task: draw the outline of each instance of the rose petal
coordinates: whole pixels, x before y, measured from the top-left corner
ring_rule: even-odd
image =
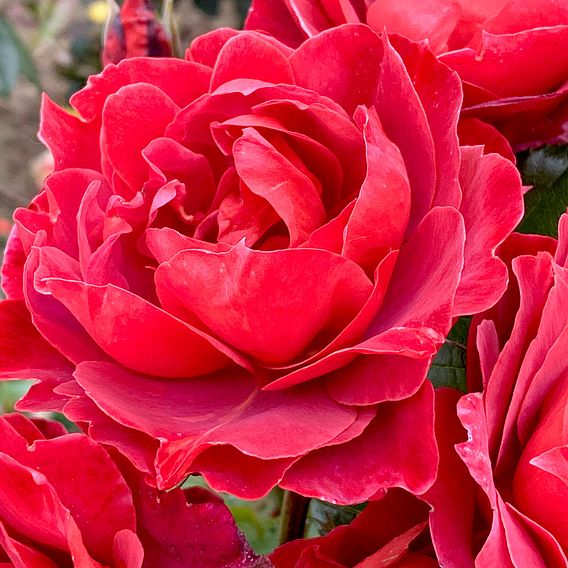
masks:
[[[237,172],[249,189],[255,194],[266,199],[287,225],[290,235],[290,246],[294,247],[308,238],[309,234],[319,227],[325,219],[325,211],[318,190],[311,180],[283,155],[267,140],[255,130],[251,128],[245,128],[242,136],[233,144],[233,155]],[[259,169],[258,164],[264,164]]]
[[[508,236],[520,221],[523,215],[522,188],[519,173],[511,162],[496,154],[483,155],[481,148],[462,148],[462,160],[460,179],[463,195],[460,211],[463,215],[467,234],[465,248],[464,268],[454,307],[454,315],[463,315],[477,313],[489,308],[502,296],[507,285],[507,270],[503,262],[495,254],[496,249]]]
[[[379,408],[378,416],[358,438],[345,444],[315,451],[297,462],[287,471],[280,486],[311,497],[322,499],[339,504],[349,504],[363,502],[380,491],[394,486],[404,487],[412,492],[421,493],[431,485],[436,475],[438,456],[434,441],[433,428],[433,391],[430,383],[425,383],[415,396],[394,404],[386,403]],[[421,428],[417,430],[408,426],[412,423],[421,423]]]
[[[457,71],[462,80],[496,93],[501,97],[512,97],[538,95],[556,90],[564,83],[568,74],[568,58],[558,58],[557,54],[561,52],[568,41],[568,25],[554,27],[530,29],[511,34],[497,35],[483,31],[478,51],[470,48],[449,52],[441,56],[441,61]],[[554,65],[542,65],[550,61],[554,61]]]
[[[292,249],[268,252],[254,251],[240,244],[226,253],[216,254],[195,250],[182,251],[169,262],[161,265],[156,272],[157,292],[165,309],[176,313],[178,302],[190,314],[194,314],[217,335],[235,347],[269,364],[285,362],[301,353],[321,330],[341,330],[357,312],[370,294],[372,285],[360,268],[346,259],[327,251],[311,249]],[[305,321],[305,305],[311,305],[310,322]],[[261,309],[265,304],[270,306],[270,312]],[[202,294],[207,289],[207,298]]]
[[[112,357],[127,367],[137,371],[163,377],[190,377],[211,372],[227,365],[231,351],[223,347],[219,342],[134,294],[112,285],[98,286],[50,277],[45,283],[50,291],[77,319],[97,344]],[[237,360],[242,361],[241,357],[234,355]]]
[[[362,25],[348,24],[324,32],[307,40],[290,56],[290,63],[293,68],[296,84],[329,97],[343,106],[350,116],[358,105],[371,106],[375,95],[383,49],[379,36],[368,27]]]
[[[85,168],[100,171],[101,167],[101,160],[99,146],[99,129],[94,125],[83,122],[80,118],[68,113],[52,102],[46,94],[42,96],[41,120],[38,137],[50,150],[54,159],[54,170],[62,170],[68,168]]]
[[[449,37],[452,33],[460,18],[461,14],[459,3],[448,0],[407,0],[403,3],[393,0],[382,0],[378,2],[372,2],[367,12],[367,24],[377,31],[386,28],[388,32],[400,34],[414,41],[428,39],[431,49],[436,53],[447,51]]]
[[[19,462],[43,474],[65,507],[70,510],[77,525],[82,534],[85,545],[94,556],[110,564],[113,558],[114,534],[120,530],[128,528],[134,530],[136,522],[131,493],[117,468],[103,448],[85,436],[78,434],[72,434],[49,440],[37,440],[33,446],[33,450],[17,457]],[[68,464],[73,463],[73,483],[70,483]],[[97,486],[97,500],[92,500],[92,489]],[[94,531],[91,527],[98,527]]]
[[[379,262],[387,253],[400,247],[406,230],[410,211],[411,191],[403,160],[397,148],[388,139],[384,133],[375,112],[359,107],[358,111],[362,125],[366,145],[367,165],[367,174],[356,201],[355,206],[345,229],[342,254],[367,269],[373,271]]]
[[[258,34],[248,32],[236,35],[227,41],[221,49],[215,63],[210,89],[214,90],[222,84],[234,79],[255,79],[271,83],[295,84],[294,74],[290,63],[282,51]]]
[[[103,169],[108,179],[111,177],[108,172],[115,172],[134,192],[140,190],[147,177],[147,169],[141,151],[153,140],[164,135],[167,126],[173,119],[178,109],[174,102],[161,90],[153,85],[142,83],[123,87],[115,94],[109,96],[106,100],[102,117],[102,132]]]
[[[250,30],[259,30],[278,38],[287,45],[293,47],[297,47],[306,39],[305,35],[297,25],[292,12],[288,8],[288,6],[285,0],[253,0],[252,5],[249,10],[245,24],[245,29]],[[318,9],[315,5],[313,9]]]
[[[52,562],[49,558],[40,552],[24,544],[9,536],[4,524],[0,521],[0,547],[12,563],[5,563],[0,562],[0,566],[7,568],[27,568],[31,566],[35,568],[57,568],[56,564]]]
[[[69,376],[72,370],[72,365],[40,335],[32,323],[30,315],[23,302],[15,300],[5,300],[0,303],[0,378],[16,379],[64,378]]]
[[[473,146],[483,144],[485,153],[496,153],[500,154],[514,164],[516,163],[516,158],[506,138],[493,126],[476,118],[464,118],[458,122],[458,133],[461,146],[469,145]]]
[[[85,120],[94,121],[98,131],[104,105],[109,96],[119,91],[122,87],[138,83],[145,83],[155,86],[169,97],[178,107],[183,107],[207,92],[211,76],[211,70],[204,66],[197,63],[171,58],[161,58],[137,57],[122,60],[118,65],[107,65],[101,73],[89,77],[85,88],[74,94],[70,101],[72,105],[81,115]]]
[[[433,137],[425,110],[402,60],[400,56],[389,43],[387,35],[383,33],[383,46],[384,52],[376,95],[375,104],[381,123],[388,138],[398,147],[404,160],[412,191],[411,212],[408,235],[413,230],[431,207],[434,198],[436,185],[436,155]],[[403,100],[407,111],[403,113],[398,111]]]

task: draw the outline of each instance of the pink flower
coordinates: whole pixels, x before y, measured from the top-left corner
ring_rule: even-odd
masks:
[[[458,147],[456,128],[461,98],[459,79],[423,45],[405,44],[404,62],[388,41],[364,25],[345,25],[312,38],[295,51],[260,33],[220,30],[196,39],[185,60],[135,58],[107,68],[71,100],[81,119],[45,100],[40,134],[54,155],[56,170],[29,207],[17,211],[3,271],[3,285],[9,300],[0,305],[0,371],[3,377],[23,376],[40,379],[18,406],[22,409],[56,409],[84,426],[95,439],[115,446],[162,488],[173,487],[190,472],[201,472],[214,488],[249,498],[264,496],[274,485],[340,503],[361,502],[393,485],[423,493],[435,479],[438,457],[433,434],[433,393],[425,372],[457,315],[479,312],[494,304],[506,288],[507,266],[493,253],[522,217],[520,177],[511,163],[495,154],[483,155],[480,148]]]
[[[565,511],[568,498],[568,430],[567,426],[568,380],[568,214],[560,219],[558,246],[554,256],[554,240],[520,235],[512,237],[501,253],[511,260],[514,277],[505,296],[492,310],[475,318],[468,362],[474,363],[469,379],[472,387],[483,386],[483,393],[468,394],[459,404],[458,413],[470,439],[456,448],[480,489],[480,506],[488,529],[475,565],[486,568],[499,564],[526,567],[558,568],[567,566],[568,536],[568,518]]]
[[[365,22],[376,30],[400,34],[415,41],[427,39],[431,47],[441,60],[459,73],[464,85],[463,131],[464,143],[481,142],[503,146],[493,129],[498,128],[516,150],[555,141],[568,141],[568,4],[563,0],[359,0],[317,2],[298,0],[254,0],[246,25],[248,29],[264,30],[292,47],[326,29],[348,22]]]
[[[82,434],[67,434],[60,423],[44,420],[31,420],[18,413],[0,416],[0,562],[19,568],[61,568],[69,566],[80,568],[139,568],[144,567],[183,568],[190,566],[197,568],[259,568],[269,564],[254,555],[237,529],[229,511],[219,499],[207,491],[196,488],[185,492],[179,489],[163,494],[147,486],[140,475],[123,459],[115,463],[104,448]]]

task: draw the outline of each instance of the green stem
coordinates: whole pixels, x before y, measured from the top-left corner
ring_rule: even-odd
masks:
[[[304,532],[308,510],[310,502],[310,498],[305,497],[290,491],[284,491],[281,514],[279,542],[283,544],[292,540],[304,537]]]

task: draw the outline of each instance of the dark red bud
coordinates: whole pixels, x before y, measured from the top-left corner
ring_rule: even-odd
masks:
[[[150,0],[125,0],[117,14],[111,15],[106,28],[102,56],[103,66],[112,63],[117,63],[122,59],[141,56],[156,57],[167,57],[172,55],[171,42],[163,26],[158,20]]]

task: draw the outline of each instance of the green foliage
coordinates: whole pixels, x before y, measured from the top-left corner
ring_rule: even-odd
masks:
[[[445,342],[440,349],[435,358],[428,372],[428,378],[435,388],[444,387],[451,387],[466,392],[466,362],[467,340],[471,318],[469,317],[461,317],[451,329]]]
[[[223,495],[225,502],[231,511],[239,528],[246,536],[248,541],[255,552],[259,554],[266,554],[272,552],[278,544],[280,513],[282,498],[282,491],[277,488],[272,491],[262,499],[250,501],[241,500],[227,494]]]
[[[339,506],[323,501],[312,499],[308,513],[306,527],[305,537],[315,537],[325,535],[338,526],[348,524],[364,509],[365,505],[345,506]]]
[[[568,206],[568,145],[557,145],[540,148],[529,153],[522,168],[523,182],[534,187],[525,194],[525,215],[517,229],[522,233],[532,233],[557,237],[557,226],[559,218],[566,210]]]
[[[12,26],[5,17],[0,16],[0,96],[5,97],[10,95],[20,74],[24,75],[27,79],[40,88],[40,84],[37,70],[28,50]]]
[[[16,380],[12,381],[0,381],[0,414],[13,411],[15,403],[27,392],[33,381],[25,380]]]
[[[245,535],[253,550],[259,554],[270,554],[278,545],[280,528],[283,493],[281,489],[275,488],[266,497],[256,500],[242,500],[224,492],[220,494],[231,512],[239,528]],[[339,506],[312,498],[307,516],[306,523],[305,537],[309,538],[325,535],[338,526],[350,523],[364,508],[366,504],[351,506]],[[182,488],[197,486],[210,489],[204,479],[197,475],[192,475],[183,483]]]

